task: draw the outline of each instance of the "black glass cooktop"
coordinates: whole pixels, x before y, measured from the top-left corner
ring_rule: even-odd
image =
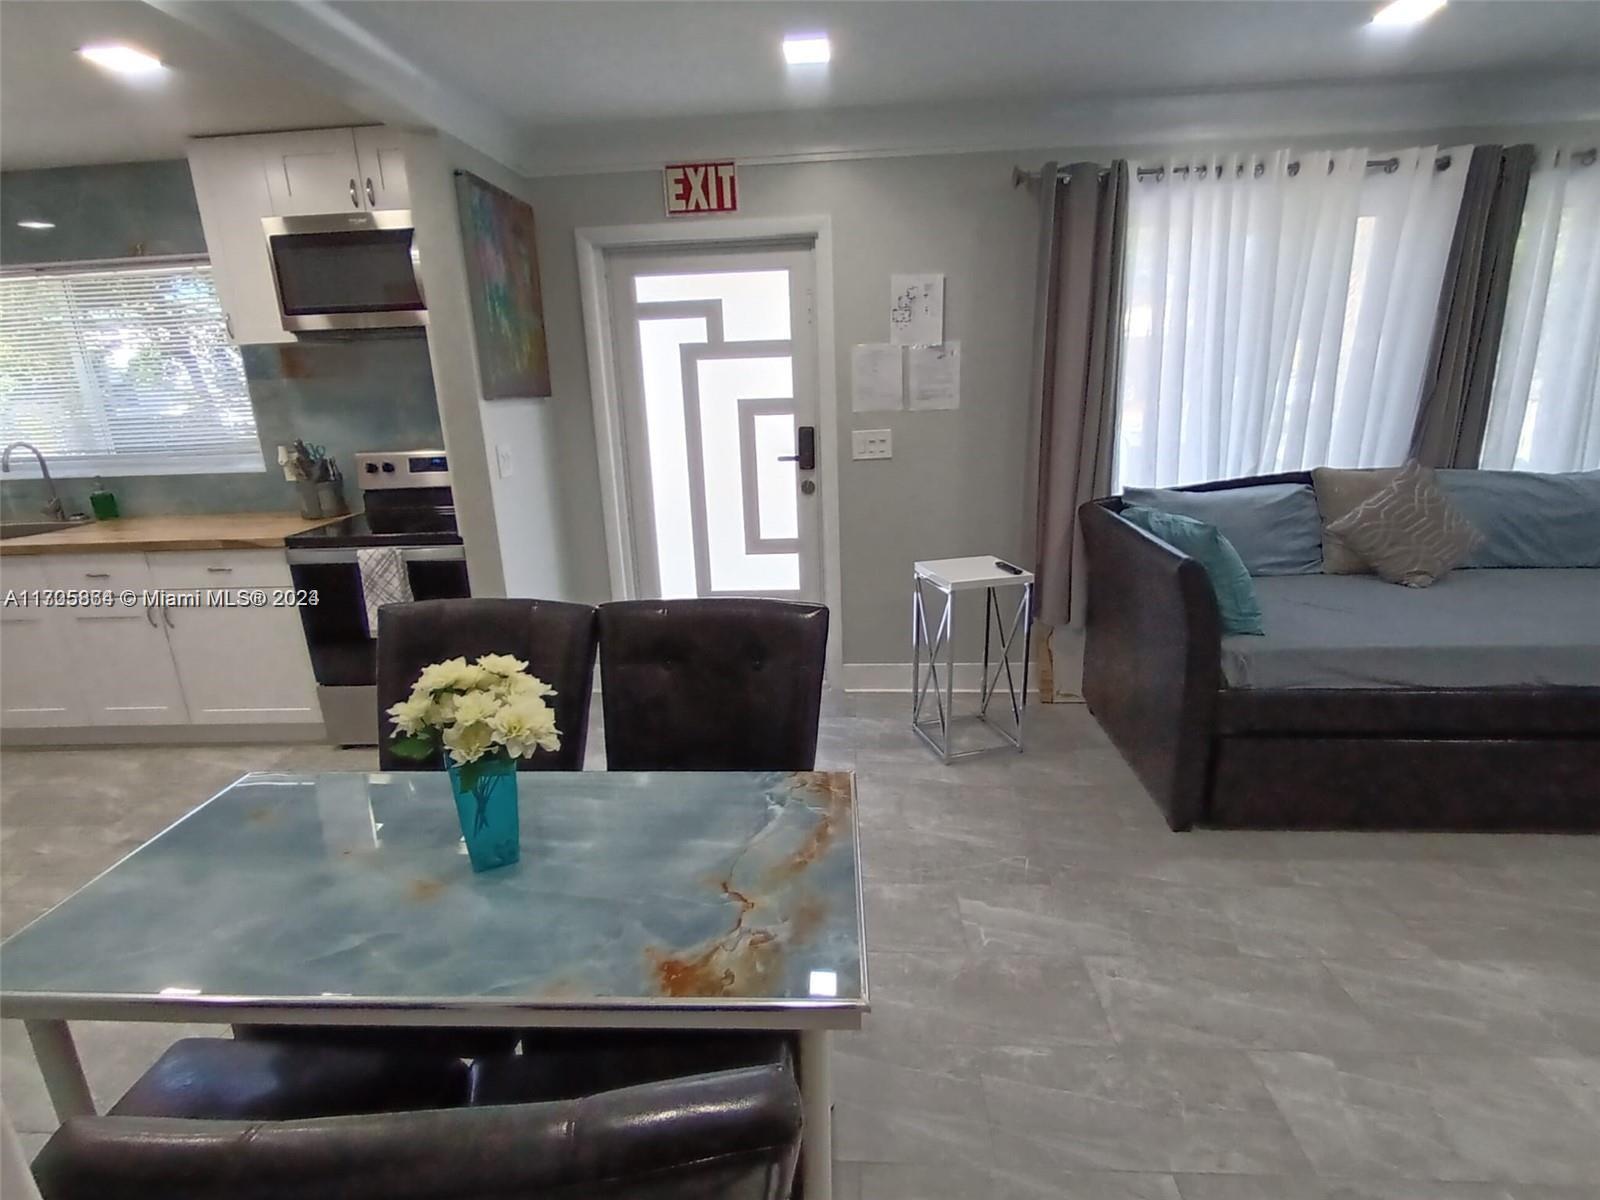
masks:
[[[302,549],[399,545],[417,546],[462,544],[453,510],[419,509],[383,513],[373,512],[357,514],[323,526],[291,535],[284,540],[287,547]]]

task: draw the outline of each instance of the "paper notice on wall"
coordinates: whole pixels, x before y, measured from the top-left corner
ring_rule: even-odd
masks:
[[[882,344],[858,344],[851,349],[853,412],[900,410],[904,407],[903,352],[901,346]]]
[[[953,410],[960,406],[960,341],[950,340],[939,346],[911,346],[907,348],[907,379],[909,395],[909,408],[913,410]]]
[[[944,341],[944,276],[940,274],[892,275],[890,320],[891,342],[897,345],[937,345]]]

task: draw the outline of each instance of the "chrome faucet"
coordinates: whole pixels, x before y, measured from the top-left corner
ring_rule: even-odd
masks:
[[[12,452],[20,448],[32,453],[38,462],[42,478],[48,491],[50,498],[44,509],[45,513],[54,520],[63,521],[68,520],[62,502],[43,455],[36,447],[26,442],[19,441],[6,446],[0,454],[0,472],[9,473],[11,469],[11,460]]]

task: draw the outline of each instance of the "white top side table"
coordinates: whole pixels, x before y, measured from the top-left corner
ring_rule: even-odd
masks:
[[[1028,648],[1034,574],[1019,568],[1008,570],[992,555],[915,562],[913,574],[913,729],[946,762],[1008,748],[1023,750],[1023,718],[1027,701],[1029,657]],[[981,673],[979,707],[975,719],[1002,739],[998,744],[956,752],[951,749],[954,689],[954,609],[957,592],[985,590],[984,654]],[[988,713],[1003,674],[1010,703],[1010,721],[996,721]],[[930,630],[928,592],[943,593],[943,607]],[[1000,589],[1019,588],[1018,600],[1008,619]],[[999,641],[999,660],[991,666],[992,641]],[[1020,643],[1020,665],[1014,668],[1012,648]],[[934,713],[926,716],[930,696]]]

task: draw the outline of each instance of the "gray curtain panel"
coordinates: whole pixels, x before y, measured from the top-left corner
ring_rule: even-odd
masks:
[[[1120,159],[1105,170],[1090,162],[1066,167],[1052,197],[1041,197],[1042,246],[1049,255],[1042,263],[1035,360],[1038,416],[1038,467],[1035,488],[1037,619],[1055,626],[1082,622],[1083,548],[1075,523],[1078,506],[1110,489],[1119,370],[1123,262],[1127,229],[1128,167]],[[1049,189],[1049,175],[1042,178],[1041,189]]]
[[[1411,456],[1432,467],[1476,468],[1479,461],[1501,337],[1513,255],[1535,157],[1534,146],[1479,145],[1473,150],[1442,288],[1422,400],[1412,438]]]

